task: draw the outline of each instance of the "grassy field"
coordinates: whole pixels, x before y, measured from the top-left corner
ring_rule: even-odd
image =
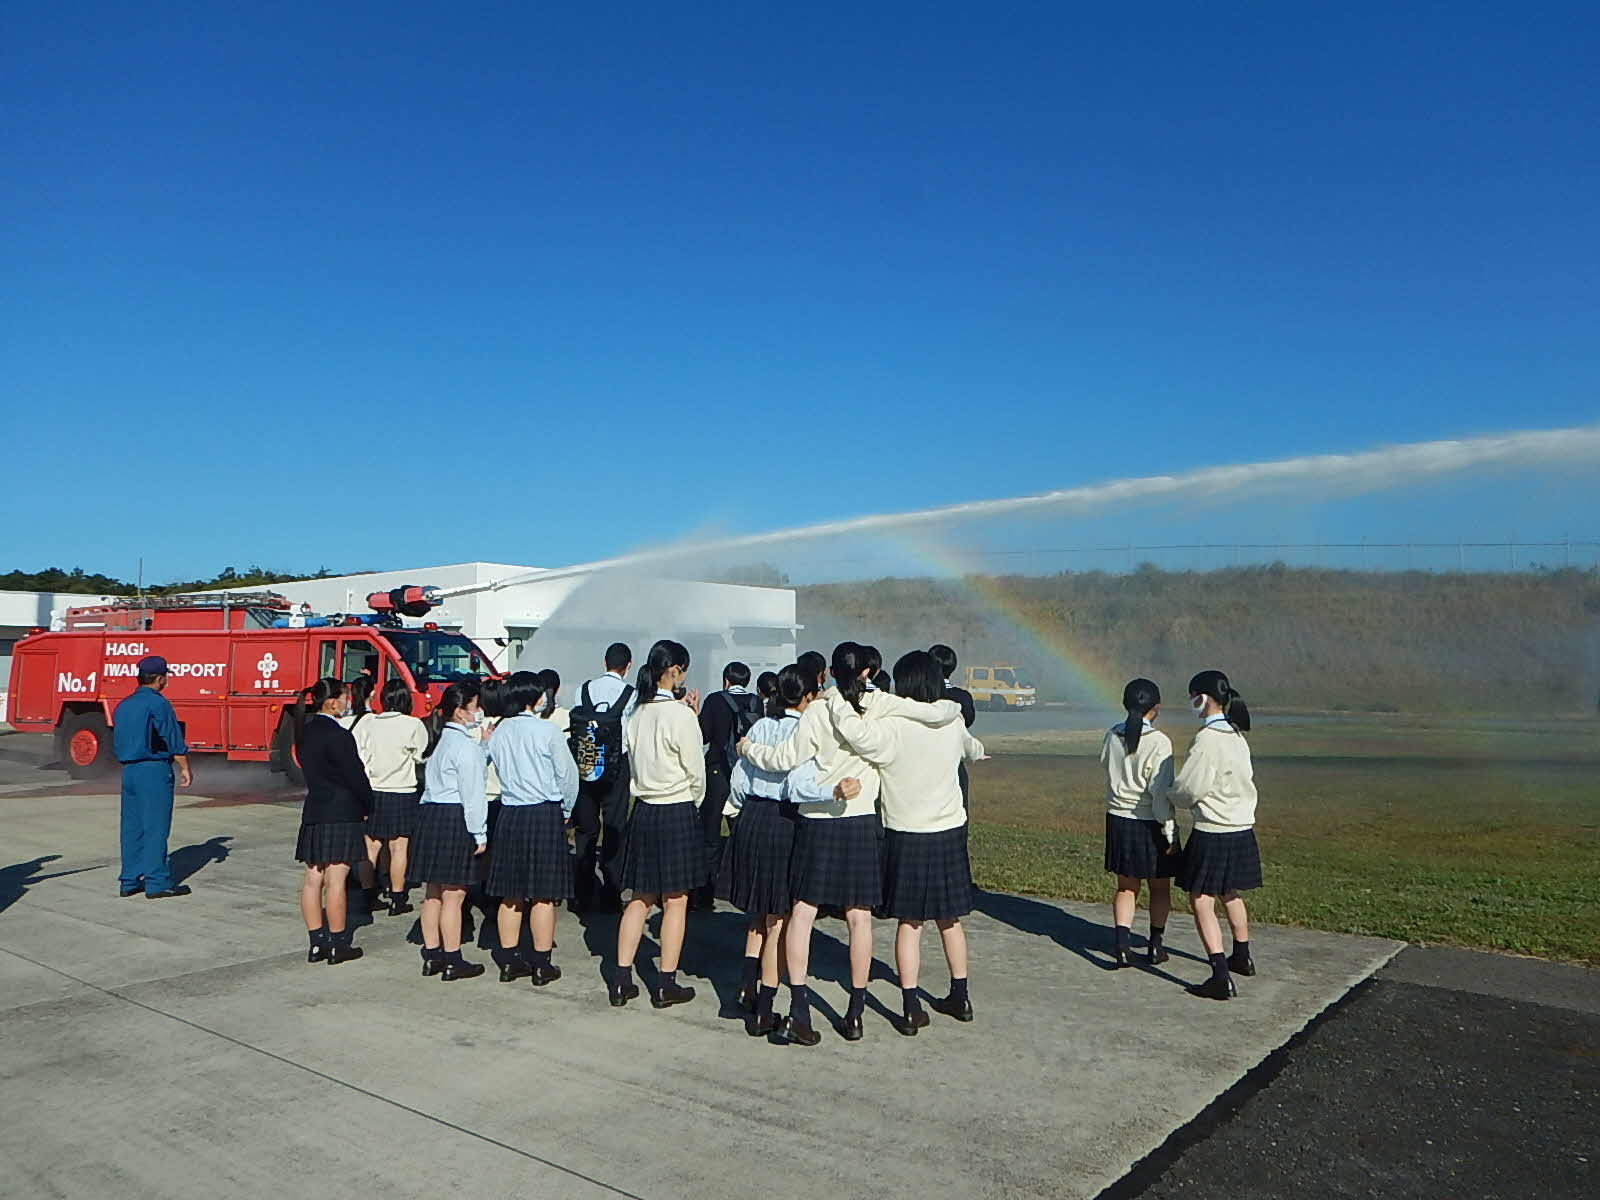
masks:
[[[1413,718],[1263,719],[1250,737],[1261,797],[1258,824],[1266,886],[1250,895],[1251,912],[1262,920],[1334,931],[1490,949],[1600,965],[1600,721],[1570,720],[1515,725]],[[1101,868],[1104,817],[1098,734],[1046,733],[1007,736],[980,729],[994,759],[974,768],[972,846],[975,878],[984,887],[1091,901],[1110,900],[1109,878]],[[1181,761],[1190,730],[1170,729]]]

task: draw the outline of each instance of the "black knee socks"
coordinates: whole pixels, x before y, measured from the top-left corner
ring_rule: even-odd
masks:
[[[958,978],[952,977],[950,984],[950,1000],[957,1002],[963,1002],[969,1000],[968,979],[964,977]]]
[[[327,938],[327,930],[325,925],[319,929],[307,931],[309,944],[310,948],[315,948],[320,945],[326,944]]]
[[[673,971],[663,971],[659,972],[659,978],[658,987],[665,989],[665,988],[677,986],[677,973],[674,969]]]
[[[761,969],[760,957],[747,955],[743,958],[742,969],[742,984],[744,988],[751,989],[756,986],[760,977]]]
[[[1243,941],[1235,940],[1233,943],[1232,955],[1240,959],[1249,957],[1249,944],[1248,940]]]
[[[1115,947],[1118,951],[1127,951],[1131,944],[1131,927],[1117,924],[1114,931]]]
[[[772,1015],[778,988],[760,985],[757,995],[757,1014],[768,1018]]]
[[[849,1003],[846,1014],[847,1019],[860,1019],[863,1015],[866,1002],[867,988],[851,988]]]
[[[1214,979],[1226,980],[1229,976],[1228,958],[1220,952],[1208,956]]]
[[[549,966],[551,962],[552,950],[545,950],[531,949],[529,957],[529,961],[532,966],[539,967],[545,967]]]
[[[1158,945],[1162,943],[1164,936],[1165,927],[1152,924],[1150,927],[1149,939],[1152,945]]]
[[[631,987],[634,982],[632,966],[619,966],[616,972],[615,981],[615,985],[622,988]]]
[[[347,947],[351,945],[353,936],[353,930],[347,927],[346,929],[338,932],[326,931],[327,944],[333,947]]]
[[[791,985],[791,1003],[790,1018],[795,1021],[809,1026],[811,1021],[810,1008],[811,999],[809,985]]]
[[[903,1007],[905,1015],[909,1017],[915,1013],[922,1011],[922,1007],[918,988],[902,988]]]

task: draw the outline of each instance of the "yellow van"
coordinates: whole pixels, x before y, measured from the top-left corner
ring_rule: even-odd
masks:
[[[983,666],[967,666],[962,677],[962,686],[971,693],[976,708],[998,711],[1013,711],[1034,707],[1037,697],[1036,688],[1020,681],[1018,668],[1011,664],[999,663]]]

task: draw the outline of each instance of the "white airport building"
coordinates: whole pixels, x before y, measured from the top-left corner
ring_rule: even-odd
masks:
[[[756,672],[778,669],[796,657],[796,599],[794,590],[668,579],[617,572],[584,573],[562,568],[558,578],[538,579],[538,567],[502,563],[470,562],[276,584],[271,589],[322,614],[368,612],[367,595],[409,585],[437,587],[448,594],[444,604],[416,622],[429,621],[469,636],[488,653],[497,669],[554,668],[563,676],[562,703],[574,704],[581,681],[602,673],[604,649],[614,641],[626,642],[640,660],[654,640],[665,637],[685,643],[692,655],[690,685],[706,691],[719,687],[722,665],[737,658]]]

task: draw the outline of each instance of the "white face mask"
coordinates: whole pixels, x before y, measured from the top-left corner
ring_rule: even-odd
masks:
[[[1207,719],[1206,715],[1207,699],[1205,696],[1200,696],[1191,700],[1191,707],[1196,717],[1199,721],[1203,722]]]

